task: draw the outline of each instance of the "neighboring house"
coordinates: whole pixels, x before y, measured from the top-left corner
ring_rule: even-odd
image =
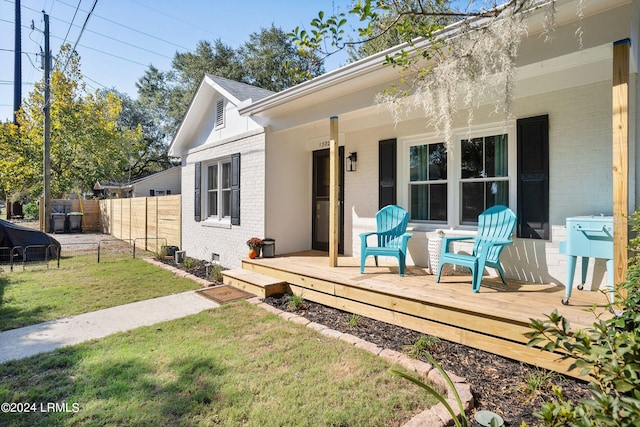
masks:
[[[93,188],[94,197],[105,198],[122,198],[163,196],[177,194],[181,194],[181,167],[178,166],[143,177],[133,181],[127,184],[111,182],[96,182]]]
[[[245,241],[253,236],[275,238],[278,254],[314,249],[328,250],[329,143],[330,117],[337,116],[342,169],[340,191],[341,204],[340,249],[345,255],[360,256],[359,234],[375,228],[374,216],[380,207],[393,202],[410,210],[413,237],[410,241],[408,264],[428,265],[428,242],[438,228],[450,233],[473,232],[478,212],[493,204],[507,204],[520,218],[513,244],[502,253],[507,277],[536,282],[565,283],[566,256],[559,253],[559,244],[566,238],[565,218],[580,215],[613,214],[612,87],[613,43],[630,39],[630,77],[628,113],[630,165],[629,211],[638,207],[637,164],[639,132],[637,71],[640,17],[640,3],[629,0],[592,0],[582,3],[583,16],[576,17],[576,0],[558,0],[553,42],[544,43],[542,18],[533,17],[518,58],[512,118],[506,121],[495,113],[490,99],[474,113],[474,123],[469,129],[466,112],[461,111],[454,130],[456,144],[444,155],[442,137],[426,126],[420,111],[396,124],[390,112],[374,104],[374,96],[398,80],[398,69],[381,65],[388,50],[275,94],[214,76],[205,76],[171,145],[169,155],[182,157],[183,248],[191,256],[207,260],[217,253],[223,266],[238,267],[248,251]],[[473,141],[473,155],[494,159],[479,176],[461,167],[468,154],[468,141]],[[595,284],[606,283],[604,262],[591,260],[589,270]],[[583,29],[582,47],[575,34],[578,25]],[[428,161],[427,153],[439,153],[437,160]]]

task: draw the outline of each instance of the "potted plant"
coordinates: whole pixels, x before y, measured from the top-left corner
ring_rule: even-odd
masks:
[[[249,252],[248,254],[249,258],[253,259],[259,256],[260,254],[261,249],[264,243],[263,239],[261,239],[257,237],[252,237],[246,242],[248,247],[249,247]]]

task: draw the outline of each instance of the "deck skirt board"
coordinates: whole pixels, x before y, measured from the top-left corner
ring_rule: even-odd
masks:
[[[471,276],[444,276],[441,283],[435,283],[435,278],[426,268],[408,267],[403,278],[393,273],[393,267],[372,267],[363,274],[359,274],[359,259],[344,257],[338,258],[338,267],[329,267],[326,254],[314,250],[267,259],[243,260],[243,269],[288,283],[289,291],[302,295],[305,299],[428,334],[534,365],[566,373],[570,361],[559,361],[559,356],[525,346],[528,340],[524,334],[530,331],[531,319],[543,319],[554,310],[568,318],[574,330],[589,327],[596,321],[592,314],[585,310],[595,305],[602,307],[607,303],[606,296],[600,292],[574,291],[569,307],[560,304],[565,292],[564,286],[553,284],[535,284],[512,280],[505,286],[498,278],[485,276],[479,293],[471,292]]]

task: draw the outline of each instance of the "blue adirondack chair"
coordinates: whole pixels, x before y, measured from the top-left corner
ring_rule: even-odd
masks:
[[[409,217],[409,213],[401,207],[394,205],[388,205],[376,213],[377,232],[360,233],[361,243],[361,273],[364,273],[365,261],[368,256],[374,256],[376,266],[378,266],[378,256],[390,256],[398,259],[400,276],[404,276],[406,255],[408,239],[412,237],[412,233],[406,233]],[[367,236],[377,235],[377,246],[369,246],[367,240]]]
[[[484,211],[478,218],[478,234],[474,237],[443,237],[440,261],[436,282],[440,281],[443,264],[452,264],[465,266],[471,268],[472,278],[472,289],[474,293],[479,291],[485,266],[497,269],[505,286],[504,272],[499,258],[504,246],[513,243],[510,237],[516,224],[516,216],[507,206],[497,205]],[[460,240],[475,240],[474,247],[471,255],[450,252],[449,243]]]

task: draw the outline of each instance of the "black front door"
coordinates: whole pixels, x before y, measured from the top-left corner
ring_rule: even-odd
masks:
[[[316,250],[329,251],[329,214],[330,174],[330,149],[313,151],[313,197],[312,213],[313,217],[312,222],[312,248]],[[339,162],[340,166],[339,189],[339,242],[338,253],[344,253],[344,206],[343,202],[344,194],[344,147],[339,147]]]

